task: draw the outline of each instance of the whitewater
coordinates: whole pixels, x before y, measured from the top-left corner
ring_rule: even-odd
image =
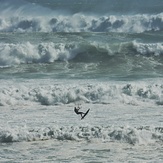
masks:
[[[0,162],[6,163],[13,162],[17,163],[26,162],[72,162],[102,163],[107,162],[163,162],[163,122],[162,118],[163,112],[163,0],[113,0],[68,0],[0,0],[0,121]],[[90,107],[90,111],[82,121],[80,115],[76,115],[74,111],[74,106],[81,107],[81,111],[86,112]]]

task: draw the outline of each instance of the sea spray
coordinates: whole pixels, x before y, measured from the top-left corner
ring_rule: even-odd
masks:
[[[80,13],[81,14],[77,14],[68,16],[63,15],[63,16],[37,16],[33,18],[32,16],[13,16],[5,17],[1,16],[0,19],[1,24],[0,25],[0,31],[3,32],[118,32],[123,33],[121,32],[132,33],[140,33],[148,31],[162,31],[163,27],[162,13],[154,15],[146,15],[148,14],[140,15],[124,15],[120,16],[116,15],[96,16],[91,16]]]

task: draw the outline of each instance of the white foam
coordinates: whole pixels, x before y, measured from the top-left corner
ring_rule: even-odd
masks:
[[[89,61],[99,61],[99,56],[100,58],[102,54],[108,61],[108,56],[115,55],[118,53],[125,53],[127,54],[134,53],[133,56],[139,54],[146,56],[158,57],[162,55],[163,55],[163,44],[161,43],[143,43],[135,41],[114,45],[106,43],[101,43],[94,41],[87,44],[87,46],[81,42],[79,41],[78,43],[74,42],[68,43],[56,43],[52,42],[37,43],[35,44],[28,41],[28,42],[19,43],[13,44],[15,43],[0,43],[0,53],[1,51],[0,60],[0,66],[2,67],[15,65],[25,63],[25,64],[30,63],[51,63],[57,61],[57,60],[62,61],[68,61],[73,59],[78,56],[83,59],[83,61],[87,62],[89,58],[92,60]],[[101,53],[108,54],[106,56]],[[98,55],[93,54],[98,52]],[[86,55],[79,55],[83,53]],[[92,52],[93,47],[94,51]],[[91,54],[91,58],[89,56]]]
[[[123,143],[127,143],[132,145],[141,144],[148,144],[155,143],[159,141],[162,141],[162,128],[143,127],[137,128],[127,126],[121,127],[107,126],[109,127],[95,126],[90,126],[86,125],[88,126],[77,126],[79,127],[69,126],[70,127],[59,126],[44,128],[31,129],[19,127],[20,128],[7,129],[5,130],[1,128],[0,131],[0,142],[4,142],[6,143],[11,142],[32,141],[48,140],[50,139],[76,141],[94,141],[94,139],[98,140],[99,141],[112,141]]]
[[[148,55],[157,56],[163,55],[163,43],[151,43],[145,44],[147,43],[140,43],[139,41],[139,43],[135,41],[133,41],[133,49],[134,47],[139,54],[150,56]]]
[[[11,105],[31,105],[35,104],[40,105],[46,105],[67,104],[72,103],[74,104],[78,102],[89,103],[107,104],[112,103],[121,103],[131,105],[154,105],[161,104],[163,100],[163,86],[160,82],[156,82],[152,83],[141,82],[126,84],[118,84],[100,83],[96,83],[86,84],[82,83],[79,85],[75,83],[71,84],[67,82],[59,85],[52,82],[46,81],[38,81],[33,82],[29,81],[34,84],[33,85],[25,83],[21,83],[17,84],[13,83],[5,83],[0,86],[0,106]],[[47,84],[42,84],[45,82]]]
[[[1,16],[0,19],[0,31],[3,32],[7,32],[5,31],[12,32],[53,32],[51,31],[58,32],[120,32],[139,33],[147,31],[161,31],[162,29],[163,18],[163,13],[158,14],[154,15],[149,15],[145,14],[141,15],[124,15],[120,16],[116,15],[107,15],[102,17],[98,16],[82,14],[83,13],[77,13],[79,14],[69,15],[62,15],[58,16],[57,14],[54,14],[54,16],[49,15],[43,16],[42,15],[36,16],[33,17],[24,15],[22,16],[11,16],[5,17]]]
[[[67,61],[67,60],[71,59],[81,51],[83,50],[79,48],[78,49],[77,45],[71,44],[73,45],[69,44],[58,43],[56,44],[52,42],[47,43],[33,44],[29,43],[31,42],[25,42],[27,43],[13,44],[8,44],[0,43],[0,49],[1,53],[0,58],[0,65],[3,66],[19,64],[24,63],[46,63],[53,62],[57,60]]]

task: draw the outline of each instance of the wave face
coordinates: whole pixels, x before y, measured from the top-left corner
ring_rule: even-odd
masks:
[[[77,61],[90,62],[98,62],[99,60],[103,62],[105,61],[109,61],[111,57],[113,57],[117,58],[117,64],[121,64],[119,63],[118,62],[118,58],[120,59],[124,57],[123,53],[127,57],[131,56],[131,58],[135,59],[135,55],[143,56],[148,58],[150,56],[154,58],[160,59],[160,65],[162,64],[161,59],[163,55],[163,44],[161,43],[141,43],[134,41],[132,42],[121,43],[113,44],[109,43],[111,44],[106,43],[104,44],[96,42],[91,42],[86,45],[86,44],[82,42],[80,43],[54,43],[54,42],[34,44],[30,42],[20,43],[0,43],[0,50],[2,54],[1,53],[0,60],[0,66],[8,66],[20,64],[25,63],[51,63],[57,61],[69,61],[73,60],[77,62]]]
[[[60,74],[63,74],[70,78],[73,76],[82,78],[86,75],[91,78],[97,76],[101,77],[116,75],[121,76],[122,74],[126,76],[135,75],[145,76],[150,75],[162,75],[163,61],[162,59],[163,55],[163,49],[162,36],[158,33],[149,32],[149,33],[138,34],[112,33],[53,33],[36,33],[26,34],[16,33],[0,34],[0,68],[1,73],[0,78],[3,78],[3,74],[30,73],[40,73],[40,75],[51,73],[52,75],[61,76]]]

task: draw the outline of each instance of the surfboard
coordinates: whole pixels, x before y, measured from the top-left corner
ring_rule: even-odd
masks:
[[[90,109],[88,109],[85,114],[81,117],[81,120],[84,119],[84,118],[88,113]]]

